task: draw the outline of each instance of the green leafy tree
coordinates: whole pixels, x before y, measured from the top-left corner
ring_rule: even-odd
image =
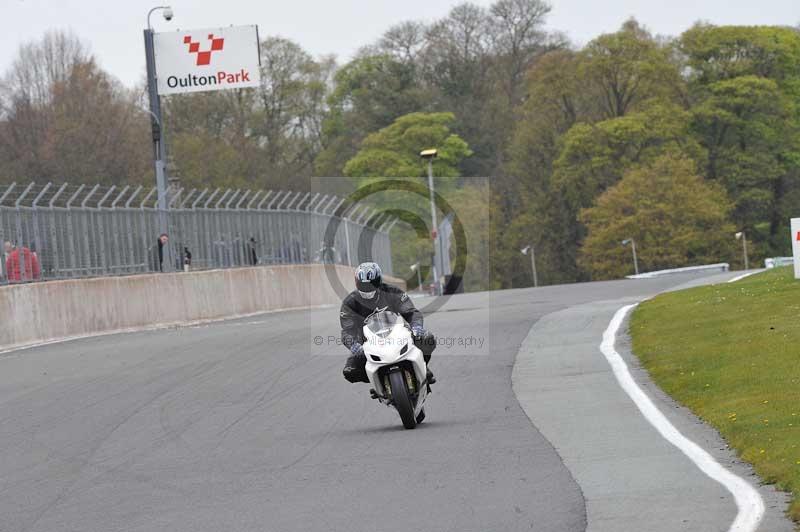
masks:
[[[578,219],[579,209],[591,206],[596,197],[619,180],[627,168],[653,159],[669,149],[681,149],[699,160],[704,160],[703,151],[690,134],[690,116],[685,110],[685,89],[671,45],[655,39],[634,20],[630,20],[617,32],[600,36],[580,51],[558,50],[544,54],[529,70],[527,86],[527,99],[519,109],[510,146],[508,168],[518,183],[513,194],[501,192],[501,203],[496,210],[499,217],[511,216],[503,222],[505,238],[500,246],[497,271],[507,269],[501,276],[504,286],[529,284],[528,268],[518,250],[530,243],[536,246],[540,277],[545,282],[564,282],[585,279],[587,274],[578,265],[578,245],[585,235],[585,229]]]
[[[676,90],[681,84],[679,73],[671,59],[670,48],[661,45],[641,26],[633,18],[624,24],[620,31],[614,33],[602,35],[592,41],[580,52],[582,57],[581,76],[587,83],[587,87],[595,93],[605,119],[624,116],[636,107],[638,103],[654,98],[671,99],[677,96]]]
[[[693,109],[693,129],[700,142],[708,149],[709,155],[706,171],[707,178],[722,182],[736,202],[735,219],[745,227],[753,228],[762,223],[771,224],[773,215],[778,213],[777,203],[788,188],[795,188],[800,141],[797,124],[792,118],[794,105],[779,89],[775,81],[754,76],[743,76],[714,83],[707,88],[709,96]]]
[[[547,222],[544,226],[542,248],[559,253],[551,262],[580,279],[586,279],[577,260],[578,245],[585,235],[585,229],[578,217],[579,210],[590,207],[598,196],[617,183],[629,168],[648,163],[669,151],[679,151],[696,160],[704,160],[704,151],[689,134],[690,115],[676,105],[654,102],[640,112],[591,124],[577,123],[560,140],[561,151],[554,165],[549,200],[542,208]]]
[[[779,85],[790,88],[790,92],[797,94],[800,89],[800,33],[788,27],[770,26],[715,26],[701,23],[694,26],[682,34],[678,43],[678,49],[685,55],[691,81],[699,88],[720,81],[749,75],[776,80]]]
[[[329,110],[322,124],[322,136],[323,148],[315,162],[315,175],[341,175],[346,162],[356,154],[361,143],[367,135],[389,125],[397,118],[405,114],[426,110],[431,101],[428,90],[420,84],[415,63],[399,60],[386,53],[357,58],[340,69],[334,76],[334,88],[327,101]]]
[[[589,231],[580,249],[580,264],[596,279],[618,278],[631,273],[633,269],[629,248],[620,246],[623,239],[632,238],[636,240],[640,269],[646,271],[720,262],[732,258],[734,227],[729,218],[733,205],[719,184],[705,182],[697,170],[695,161],[673,152],[662,155],[650,162],[627,171],[623,179],[600,196],[594,206],[581,212],[580,218]]]
[[[374,178],[389,177],[422,177],[427,175],[427,166],[418,156],[422,149],[437,148],[438,155],[433,164],[437,192],[448,197],[455,191],[457,184],[454,178],[459,176],[459,161],[471,155],[467,143],[449,129],[455,118],[451,113],[413,113],[398,118],[390,125],[368,136],[363,142],[360,150],[345,166],[344,173],[353,179],[357,185],[364,186]],[[421,227],[420,220],[428,220],[429,210],[427,199],[394,191],[371,196],[368,201],[381,209],[396,209],[408,217],[402,218],[406,223],[396,225],[391,234],[393,245],[393,263],[397,271],[405,272],[412,263],[419,262],[425,269],[430,262],[431,242],[429,236],[430,226]]]
[[[572,238],[571,232],[576,222],[573,209],[571,219],[562,196],[552,181],[553,165],[559,154],[561,138],[579,119],[587,121],[591,102],[587,101],[578,74],[579,55],[569,50],[555,50],[544,55],[529,72],[526,86],[528,98],[519,110],[512,141],[509,150],[509,175],[516,176],[514,193],[507,195],[495,209],[496,216],[502,220],[505,238],[497,240],[497,248],[492,257],[494,265],[493,271],[503,287],[531,285],[530,266],[527,258],[518,251],[531,243],[536,246],[539,278],[541,282],[551,283],[574,281],[577,275],[575,256],[565,260],[562,243]]]
[[[438,149],[438,156],[434,161],[434,174],[438,177],[457,177],[459,173],[458,165],[462,159],[470,156],[471,152],[466,142],[449,129],[455,118],[452,113],[412,113],[396,119],[391,125],[371,134],[363,141],[360,151],[345,164],[344,173],[350,177],[420,177],[426,175],[426,166],[420,162],[419,154],[422,149],[433,148]]]
[[[674,149],[682,151],[692,158],[703,159],[703,151],[689,133],[690,117],[689,113],[672,104],[659,102],[650,104],[640,112],[591,124],[579,123],[574,126],[563,136],[561,153],[555,163],[553,180],[569,203],[577,208],[588,207],[597,195],[616,183],[630,166],[647,162],[665,151]]]
[[[774,27],[711,26],[706,24],[698,24],[683,34],[679,42],[679,48],[686,58],[693,102],[693,134],[710,153],[705,177],[722,182],[735,202],[734,221],[757,240],[765,244],[763,251],[768,254],[781,255],[789,253],[789,241],[785,238],[789,218],[796,213],[796,206],[800,200],[800,137],[800,35],[790,28]]]

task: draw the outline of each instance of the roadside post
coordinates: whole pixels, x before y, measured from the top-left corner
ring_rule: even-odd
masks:
[[[791,218],[791,237],[792,241],[793,263],[795,279],[800,279],[800,218]]]
[[[528,245],[528,246],[520,250],[523,255],[527,255],[530,250],[531,265],[534,287],[538,287],[538,279],[536,266],[535,255],[535,247],[532,245]]]
[[[437,257],[441,256],[441,250],[439,249],[440,241],[438,234],[438,229],[433,174],[433,159],[437,157],[438,153],[437,149],[427,149],[420,152],[420,157],[427,161],[428,186],[429,186],[432,227],[431,235],[433,243],[434,252],[432,261],[433,265],[433,279],[437,296],[443,295],[443,287],[440,281],[440,274],[443,272],[438,272],[436,267]]]
[[[159,234],[169,234],[169,208],[166,169],[166,146],[160,96],[206,91],[259,87],[261,83],[260,48],[257,25],[235,26],[155,33],[151,25],[150,18],[154,11],[162,11],[166,21],[173,19],[173,10],[168,6],[157,6],[149,11],[144,36],[149,104],[152,121],[152,136],[155,172],[156,176]],[[172,252],[173,246],[168,246],[164,260],[168,271],[174,271],[176,262]]]
[[[746,233],[743,231],[735,233],[735,236],[737,240],[741,239],[743,246],[743,255],[744,269],[749,271],[749,262],[747,246],[747,242]]]
[[[151,119],[151,126],[153,146],[153,153],[156,179],[158,231],[159,235],[168,233],[166,174],[165,169],[166,146],[163,134],[160,96],[157,91],[156,80],[154,45],[154,32],[152,28],[150,18],[153,13],[159,10],[163,11],[165,20],[170,21],[174,17],[170,6],[156,6],[149,11],[147,17],[147,27],[144,31],[144,42],[145,48],[148,95]],[[166,255],[164,258],[167,264],[167,271],[173,271],[171,245],[164,250]]]
[[[635,274],[639,276],[638,260],[635,241],[632,237],[621,242],[622,246],[626,246],[631,243],[634,266]]]

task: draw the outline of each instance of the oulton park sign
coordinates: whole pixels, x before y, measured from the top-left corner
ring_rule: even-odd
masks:
[[[154,50],[158,93],[162,95],[252,87],[258,87],[260,83],[260,58],[257,26],[253,25],[159,33],[154,35]]]

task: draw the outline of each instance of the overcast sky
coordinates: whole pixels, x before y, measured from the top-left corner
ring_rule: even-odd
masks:
[[[293,39],[314,55],[335,54],[344,62],[361,46],[377,39],[385,29],[397,22],[410,19],[432,20],[445,15],[457,0],[171,0],[176,17],[169,23],[154,14],[153,24],[157,31],[199,28],[237,24],[258,24],[260,35],[279,35]],[[103,67],[130,86],[143,80],[144,66],[142,34],[147,12],[159,0],[0,0],[0,17],[4,25],[0,37],[0,73],[8,68],[20,44],[40,37],[46,30],[54,28],[71,29],[89,44]],[[800,2],[796,0],[550,0],[553,7],[547,27],[564,32],[580,45],[599,34],[617,29],[625,19],[634,16],[656,34],[677,35],[699,19],[716,24],[741,24],[796,25],[800,20]],[[477,4],[490,5],[493,0],[473,0]]]

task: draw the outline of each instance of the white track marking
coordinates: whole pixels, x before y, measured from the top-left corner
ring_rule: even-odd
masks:
[[[755,270],[757,271],[753,271],[742,274],[731,279],[726,282],[730,283],[736,282],[738,281],[754,274],[759,273],[764,270]]]
[[[624,306],[616,312],[604,334],[600,349],[610,365],[619,384],[636,405],[647,421],[669,442],[682,452],[705,474],[725,487],[734,497],[738,510],[737,516],[729,528],[729,532],[753,532],[757,529],[765,511],[764,502],[760,495],[748,482],[724,468],[708,453],[695,443],[687,438],[676,429],[634,380],[624,360],[615,348],[616,335],[628,312],[638,304]]]

